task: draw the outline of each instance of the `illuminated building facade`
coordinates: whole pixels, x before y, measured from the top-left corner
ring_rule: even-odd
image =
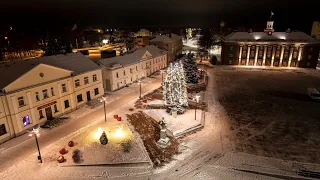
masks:
[[[273,21],[268,21],[266,29],[262,32],[252,32],[251,30],[248,32],[233,32],[225,38],[222,44],[221,60],[223,65],[233,65],[256,66],[287,67],[316,68],[320,49],[320,43],[313,38],[303,32],[293,31],[289,29],[285,32],[275,32],[273,28]]]

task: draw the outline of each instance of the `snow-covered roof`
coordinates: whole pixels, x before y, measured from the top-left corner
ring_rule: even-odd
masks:
[[[74,75],[82,74],[83,73],[94,70],[99,69],[100,67],[80,53],[70,53],[65,55],[62,54],[53,56],[47,56],[36,58],[25,60],[18,60],[6,62],[0,64],[0,89],[2,89],[35,67],[40,64],[45,64],[64,69],[72,71]]]
[[[274,32],[274,34],[272,35],[267,35],[266,33],[262,32],[254,32],[250,33],[246,32],[234,32],[225,37],[224,41],[228,42],[229,41],[276,41],[282,42],[281,41],[286,42],[284,41],[295,42],[306,42],[311,43],[316,42],[316,40],[303,32],[295,31],[289,33],[285,32]]]
[[[152,42],[160,42],[158,41],[165,42],[172,42],[182,39],[182,37],[173,33],[171,33],[171,37],[170,37],[166,35],[158,35],[153,39],[149,40]]]
[[[154,57],[156,57],[162,55],[165,51],[160,49],[153,45],[149,45],[151,46],[142,47],[137,49],[131,53],[123,56],[118,56],[116,57],[103,59],[99,60],[99,63],[107,67],[113,67],[113,66],[121,64],[123,66],[130,65],[128,64],[133,64],[140,61],[145,53],[148,52]],[[117,67],[119,67],[118,65]]]

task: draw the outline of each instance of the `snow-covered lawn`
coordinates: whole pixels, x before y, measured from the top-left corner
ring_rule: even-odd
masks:
[[[149,100],[147,101],[147,105],[164,105],[164,101],[162,100],[155,99],[153,100]]]
[[[167,128],[174,136],[179,133],[183,132],[190,128],[195,127],[201,124],[201,116],[202,110],[197,109],[197,117],[195,121],[195,110],[193,109],[187,110],[184,114],[180,115],[179,115],[175,118],[167,113],[165,109],[147,109],[142,111],[146,113],[146,114],[156,120],[157,122],[161,120],[162,118],[163,117],[167,123]]]
[[[217,97],[229,118],[230,129],[232,133],[231,141],[235,143],[235,150],[251,154],[278,158],[288,160],[292,160],[315,163],[320,163],[320,120],[320,115],[319,111],[320,107],[320,103],[311,101],[306,94],[307,87],[314,87],[320,90],[320,71],[309,69],[281,69],[283,68],[264,69],[231,67],[221,66],[214,69],[213,74],[216,80],[218,97]]]

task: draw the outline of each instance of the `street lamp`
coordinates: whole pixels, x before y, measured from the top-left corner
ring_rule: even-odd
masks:
[[[108,39],[103,39],[102,41],[105,46],[108,42]]]
[[[141,101],[141,80],[139,78],[138,82],[140,87],[140,93],[139,98]]]
[[[42,160],[39,146],[38,141],[38,137],[40,137],[40,132],[39,134],[40,127],[36,127],[36,128],[34,127],[32,131],[29,133],[28,137],[31,138],[32,138],[33,135],[35,138],[38,151],[39,155],[38,156],[38,161],[39,159],[41,164],[42,162]]]
[[[104,103],[104,109],[105,121],[106,123],[106,99],[107,98],[103,97],[100,99],[101,100],[99,101]]]
[[[200,96],[199,95],[195,95],[194,100],[196,101],[195,114],[195,119],[196,121],[196,117],[197,105],[199,101]]]

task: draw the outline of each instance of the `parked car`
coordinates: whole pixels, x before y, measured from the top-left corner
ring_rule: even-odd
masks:
[[[313,100],[320,100],[320,94],[318,90],[314,88],[308,88],[307,93],[309,97]]]

